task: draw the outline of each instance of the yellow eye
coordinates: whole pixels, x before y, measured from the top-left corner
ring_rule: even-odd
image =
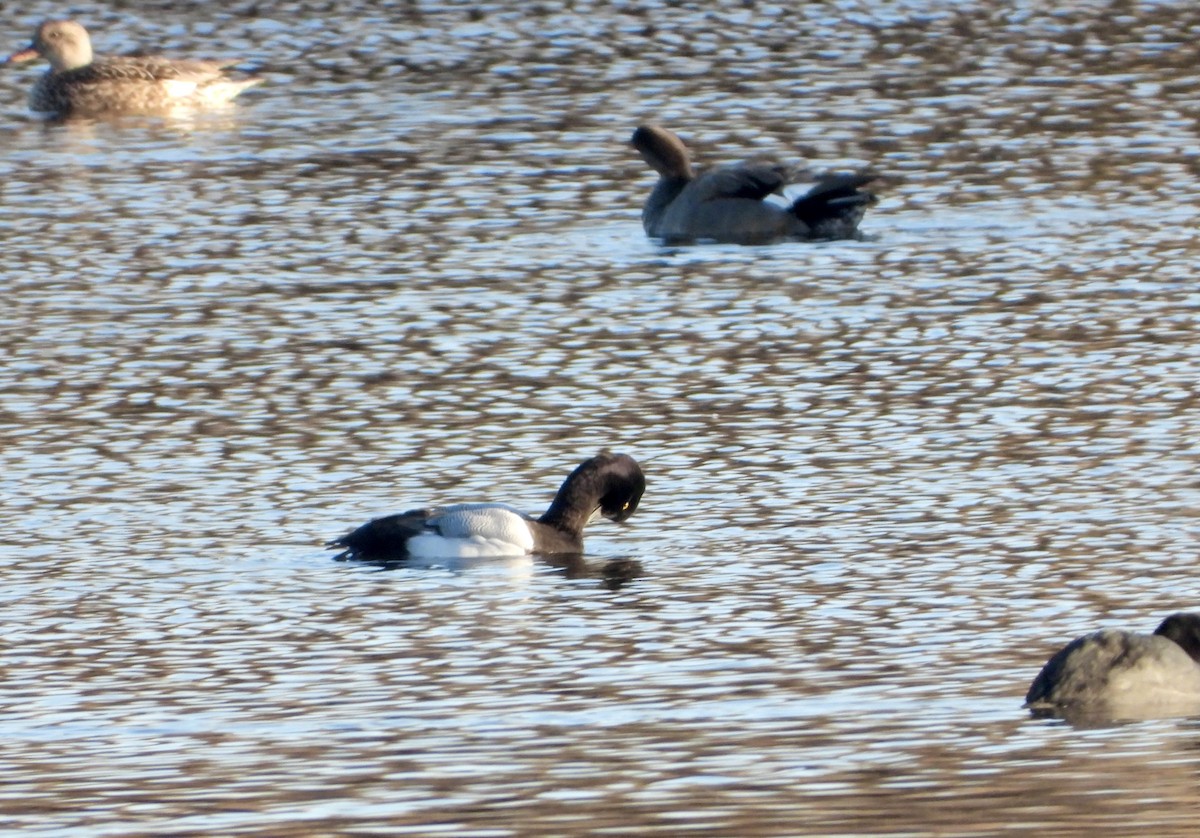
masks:
[[[631,502],[627,501],[623,504],[622,508],[622,512],[628,510],[630,503]]]

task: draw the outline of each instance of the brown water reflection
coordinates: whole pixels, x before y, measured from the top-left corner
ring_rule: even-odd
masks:
[[[1029,719],[1019,704],[1032,676],[1063,640],[1100,625],[1136,625],[1200,599],[1195,583],[1197,391],[1195,48],[1200,12],[1179,4],[869,4],[726,8],[539,3],[533,7],[252,5],[73,9],[118,50],[151,45],[179,54],[236,54],[270,81],[212,119],[40,125],[23,113],[28,74],[0,72],[5,309],[0,316],[0,517],[6,539],[0,823],[26,834],[310,834],[408,830],[417,834],[757,834],[1073,832],[1188,834],[1196,760],[1194,724],[1173,720],[1089,730]],[[652,180],[626,142],[631,126],[652,119],[680,128],[705,160],[771,154],[819,168],[874,168],[887,176],[859,243],[663,249],[644,239],[637,216]],[[374,568],[328,561],[320,543],[368,517],[426,502],[487,498],[543,509],[568,464],[609,444],[645,462],[650,487],[630,525],[590,527],[585,573],[532,561],[458,570]],[[17,39],[59,8],[37,3],[0,14]],[[642,567],[615,586],[607,567]]]

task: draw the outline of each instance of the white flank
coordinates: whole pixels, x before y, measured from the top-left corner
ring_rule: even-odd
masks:
[[[428,521],[429,531],[410,538],[406,546],[410,556],[429,559],[477,558],[522,556],[531,552],[534,545],[529,519],[516,509],[498,504],[462,504],[442,509]]]
[[[223,80],[210,83],[206,85],[198,91],[197,98],[207,106],[215,106],[225,104],[234,98],[244,90],[260,83],[262,79],[248,79],[246,80]]]
[[[180,79],[167,79],[160,82],[170,100],[183,100],[189,98],[196,92],[197,86],[197,82]]]

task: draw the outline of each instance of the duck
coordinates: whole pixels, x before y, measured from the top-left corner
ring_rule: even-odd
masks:
[[[1179,613],[1168,615],[1151,634],[1106,628],[1075,639],[1052,656],[1035,678],[1026,695],[1025,706],[1037,715],[1096,716],[1125,719],[1139,719],[1200,713],[1200,613]]]
[[[47,20],[38,25],[30,46],[9,56],[5,63],[12,64],[43,58],[51,67],[34,85],[29,94],[29,106],[32,111],[60,116],[117,113],[152,113],[181,107],[196,108],[216,107],[231,100],[246,89],[262,82],[261,78],[235,79],[225,74],[225,68],[236,62],[169,59],[161,56],[128,56],[94,57],[90,37],[85,27],[75,20]]]
[[[637,127],[630,142],[660,178],[644,206],[642,220],[646,235],[669,244],[684,244],[699,240],[738,244],[765,244],[780,241],[851,239],[859,238],[858,226],[868,206],[877,200],[874,194],[860,189],[878,178],[868,173],[826,175],[817,181],[808,192],[786,205],[764,201],[770,194],[781,194],[789,179],[788,167],[766,163],[744,163],[698,172],[693,168],[688,148],[677,134],[662,126],[650,124]]]
[[[334,559],[374,562],[391,562],[409,559],[436,560],[495,558],[531,555],[567,555],[583,553],[583,528],[598,515],[621,524],[635,512],[646,487],[645,477],[639,464],[629,455],[604,451],[584,461],[567,476],[546,512],[536,519],[511,506],[498,503],[479,502],[410,510],[370,521],[325,546],[343,550]]]

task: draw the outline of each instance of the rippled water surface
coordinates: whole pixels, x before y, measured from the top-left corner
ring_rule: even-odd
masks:
[[[23,106],[33,67],[1,67],[0,529],[4,530],[0,828],[35,835],[253,834],[598,835],[1074,832],[1185,835],[1195,828],[1200,726],[1182,719],[1088,728],[1030,718],[1020,703],[1038,667],[1064,640],[1103,624],[1150,630],[1167,611],[1198,607],[1200,292],[1196,292],[1200,11],[1178,2],[850,2],[739,6],[545,2],[533,4],[76,4],[99,50],[233,57],[268,80],[221,113],[42,125]],[[626,142],[644,120],[675,127],[708,162],[762,154],[820,169],[872,168],[883,175],[860,242],[664,249],[643,237],[638,214],[654,179]],[[331,561],[321,544],[373,516],[431,502],[495,499],[540,512],[573,465],[605,446],[642,460],[650,488],[629,525],[594,524],[584,559],[387,570]],[[0,10],[8,52],[24,45],[35,21],[65,9],[36,1]]]

